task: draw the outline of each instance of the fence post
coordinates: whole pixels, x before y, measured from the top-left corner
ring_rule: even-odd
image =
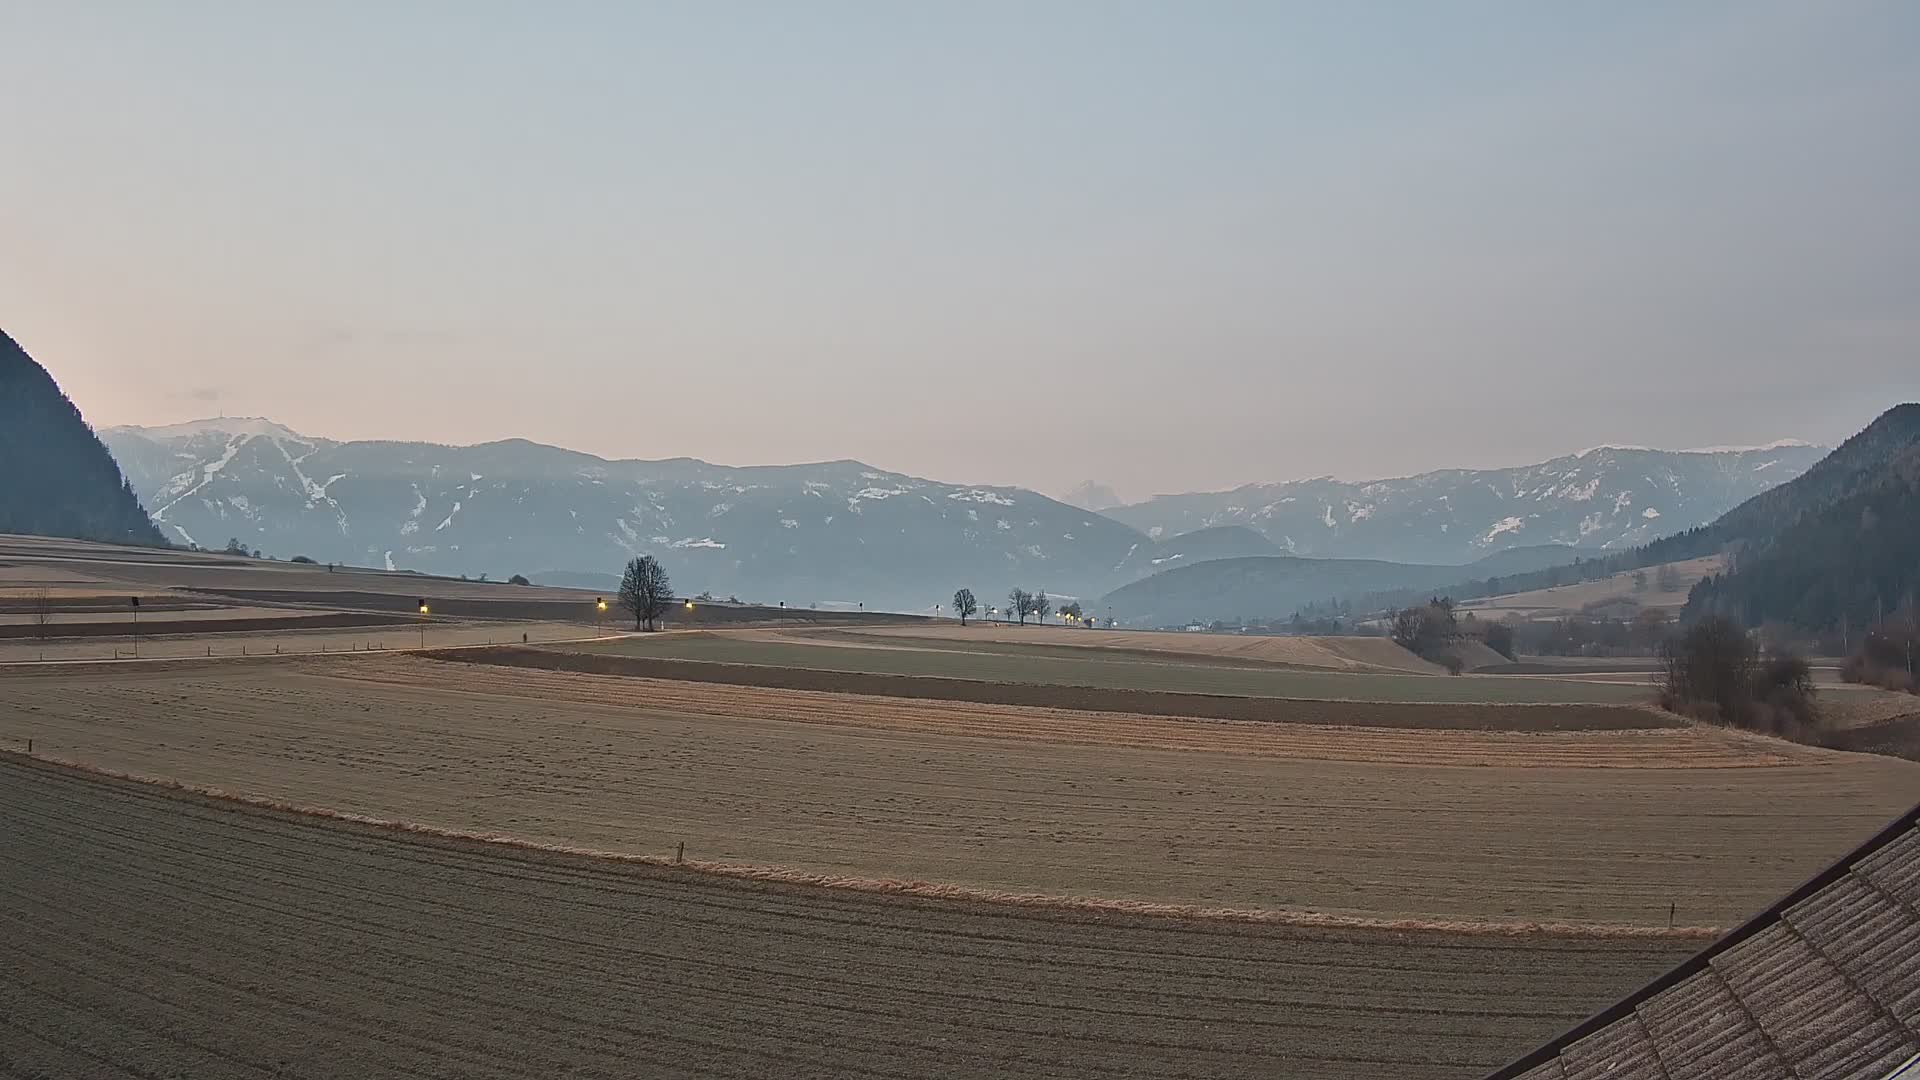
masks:
[[[685,843],[682,840],[678,845],[676,854],[675,863],[679,864],[683,862],[684,858]]]

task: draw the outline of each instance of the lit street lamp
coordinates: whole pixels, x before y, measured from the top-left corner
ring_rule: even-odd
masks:
[[[421,619],[419,626],[419,647],[424,650],[424,631],[427,619],[431,615],[427,599],[421,598],[418,602],[418,609]]]
[[[607,602],[604,597],[598,597],[596,601],[596,632],[598,636],[604,634],[604,617],[608,607]]]

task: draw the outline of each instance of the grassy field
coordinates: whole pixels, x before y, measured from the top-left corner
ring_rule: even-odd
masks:
[[[1584,582],[1461,602],[1462,612],[1471,611],[1481,618],[1503,618],[1512,614],[1526,619],[1579,614],[1588,605],[1630,600],[1644,608],[1675,612],[1685,605],[1690,589],[1703,578],[1720,571],[1726,562],[1723,556],[1713,555],[1671,564],[1678,575],[1678,589],[1667,591],[1658,589],[1659,567],[1649,567],[1644,570],[1645,589],[1636,591],[1633,571],[1622,572],[1596,581]]]
[[[951,1078],[1020,1075],[1174,1077],[1470,1077],[1484,1073],[1683,957],[1690,942],[1330,931],[1061,913],[787,887],[451,841],[250,809],[0,758],[0,865],[6,866],[0,930],[0,1069],[13,1076],[282,1077],[310,1078],[635,1076]]]
[[[1168,653],[1183,660],[1342,670],[1395,671],[1412,674],[1441,674],[1443,669],[1380,637],[1334,636],[1321,637],[1103,630],[1053,624],[1012,625],[1002,622],[976,622],[962,628],[956,621],[940,620],[916,625],[806,634],[826,641],[856,635],[888,644],[945,646],[958,643],[976,649],[998,644],[1066,650],[1082,656],[1091,651],[1165,658]]]
[[[1702,729],[1531,734],[1350,728],[1193,721],[661,682],[378,657],[108,667],[83,677],[0,672],[0,740],[35,738],[37,753],[304,804],[595,849],[662,855],[684,841],[691,859],[792,868],[807,876],[957,883],[984,894],[1042,893],[1235,908],[1328,912],[1373,919],[1571,921],[1665,924],[1671,902],[1682,924],[1732,924],[1910,803],[1920,766]]]
[[[1557,703],[1629,703],[1649,700],[1645,687],[1535,677],[1427,676],[1364,672],[1313,671],[1265,665],[1215,664],[1198,657],[1149,659],[1138,654],[1035,644],[914,642],[888,646],[871,644],[875,637],[861,634],[856,645],[799,636],[756,634],[677,634],[631,637],[567,647],[577,651],[806,669],[1118,689],[1246,696],[1366,701]]]

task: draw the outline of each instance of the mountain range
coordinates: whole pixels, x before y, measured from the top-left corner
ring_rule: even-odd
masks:
[[[219,548],[231,538],[273,554],[449,574],[524,574],[544,583],[610,588],[621,564],[636,553],[664,559],[678,589],[761,600],[926,610],[963,584],[990,598],[1016,584],[1089,599],[1162,571],[1211,560],[1297,554],[1382,558],[1425,565],[1471,563],[1510,548],[1534,548],[1567,562],[1581,549],[1632,543],[1654,531],[1703,524],[1758,490],[1799,473],[1819,452],[1799,445],[1692,453],[1603,449],[1519,469],[1446,471],[1361,485],[1319,480],[1159,498],[1098,514],[1023,488],[942,483],[848,461],[736,468],[689,459],[613,460],[518,439],[456,447],[419,442],[339,441],[305,435],[265,419],[221,418],[168,426],[107,428],[101,435],[170,541]]]
[[[1823,448],[1791,440],[1762,447],[1672,451],[1606,446],[1532,465],[1482,470],[1448,469],[1388,480],[1349,482],[1325,478],[1245,486],[1228,491],[1160,496],[1104,513],[1155,538],[1206,527],[1232,524],[1253,528],[1291,555],[1378,559],[1403,562],[1467,564],[1503,548],[1554,544],[1603,549],[1625,549],[1706,523],[1748,497],[1800,474],[1827,452]]]

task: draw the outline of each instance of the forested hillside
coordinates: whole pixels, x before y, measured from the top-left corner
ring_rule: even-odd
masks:
[[[1920,586],[1920,406],[1910,405],[1890,413],[1862,435],[1851,468],[1821,476],[1822,486],[1808,493],[1807,501],[1769,508],[1779,525],[1772,535],[1734,548],[1732,567],[1726,574],[1703,581],[1691,594],[1685,615],[1725,614],[1751,627],[1776,620],[1811,630],[1869,626],[1896,609],[1910,607]]]
[[[1724,613],[1751,627],[1774,619],[1813,631],[1862,626],[1909,602],[1920,585],[1920,453],[1920,404],[1897,405],[1793,480],[1749,498],[1713,522],[1616,555],[1528,573],[1459,580],[1441,590],[1458,601],[1552,587],[1725,552],[1731,569],[1698,585],[1682,617]],[[1356,609],[1369,610],[1417,602],[1423,590],[1401,588],[1351,598]]]
[[[0,532],[32,534],[159,546],[163,540],[119,470],[118,465],[47,371],[38,364],[5,332],[0,330]]]

